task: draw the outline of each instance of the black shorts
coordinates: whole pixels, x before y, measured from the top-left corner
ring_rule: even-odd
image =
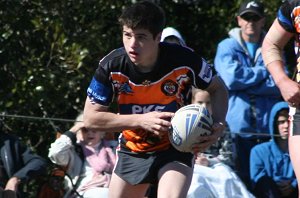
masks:
[[[289,112],[290,128],[289,135],[291,136],[300,135],[300,109],[294,107],[290,107]]]
[[[114,172],[116,174],[124,180],[132,185],[148,183],[156,183],[158,180],[158,172],[162,167],[170,162],[176,161],[184,164],[192,168],[193,166],[193,153],[186,153],[180,152],[171,146],[167,150],[148,153],[136,153],[120,150],[117,152],[118,158],[116,166]]]

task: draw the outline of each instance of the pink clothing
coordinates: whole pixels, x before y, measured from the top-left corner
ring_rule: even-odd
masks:
[[[115,155],[110,147],[105,146],[105,141],[104,144],[101,144],[101,147],[99,152],[93,147],[85,145],[86,144],[81,144],[85,158],[90,165],[94,171],[94,174],[92,180],[83,186],[76,190],[80,191],[84,191],[92,187],[108,187],[110,180],[110,175],[114,167],[115,163],[116,160]]]

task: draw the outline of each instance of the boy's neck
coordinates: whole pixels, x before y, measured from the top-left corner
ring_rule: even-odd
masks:
[[[155,66],[157,62],[159,54],[159,47],[156,54],[154,54],[154,56],[152,58],[144,62],[146,63],[137,65],[136,66],[140,72],[144,73],[151,72]]]
[[[277,142],[277,144],[282,151],[287,152],[288,152],[288,141],[286,139],[282,139],[280,138]]]

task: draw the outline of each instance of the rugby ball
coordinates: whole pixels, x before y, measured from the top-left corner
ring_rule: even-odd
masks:
[[[213,122],[213,120],[208,110],[203,105],[195,104],[191,104],[181,108],[176,111],[174,116],[171,120],[172,126],[169,131],[169,139],[173,147],[182,152],[192,152],[193,145],[199,142],[199,136],[206,136],[211,134],[211,129]]]

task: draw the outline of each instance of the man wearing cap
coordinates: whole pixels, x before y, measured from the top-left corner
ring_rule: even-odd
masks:
[[[269,140],[268,131],[268,119],[270,110],[275,103],[281,100],[281,95],[279,91],[264,64],[261,53],[261,47],[265,34],[263,30],[265,23],[264,5],[257,1],[247,1],[242,3],[239,9],[237,19],[239,27],[230,30],[229,37],[219,43],[214,63],[217,71],[227,86],[229,93],[229,106],[226,120],[230,131],[233,135],[236,164],[237,173],[249,188],[249,156],[252,147],[261,142]]]

